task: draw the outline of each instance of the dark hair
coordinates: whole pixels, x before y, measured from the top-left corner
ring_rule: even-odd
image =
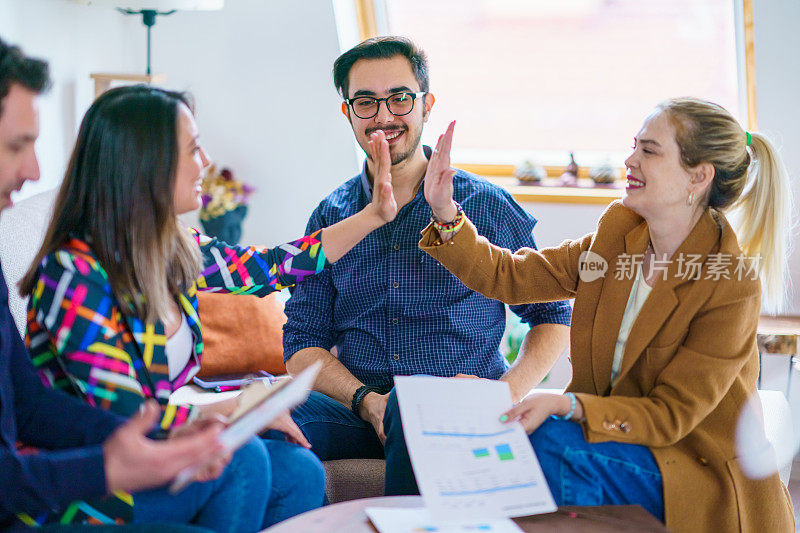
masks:
[[[405,57],[409,62],[422,92],[429,92],[429,79],[427,58],[424,51],[409,39],[401,36],[381,36],[365,40],[338,57],[334,63],[333,72],[334,84],[343,98],[348,99],[349,81],[349,72],[357,61],[363,59],[385,59],[394,57],[399,55]]]
[[[2,114],[2,101],[8,94],[13,83],[19,84],[25,88],[36,93],[41,93],[47,90],[51,84],[48,65],[45,61],[27,57],[22,52],[19,47],[6,44],[0,37],[0,114]]]
[[[179,154],[178,131],[179,108],[181,104],[191,107],[188,95],[141,85],[116,88],[105,92],[91,106],[83,119],[65,176],[56,200],[52,218],[41,248],[20,286],[22,294],[29,295],[35,290],[40,262],[73,237],[86,239],[106,273],[118,300],[129,302],[132,307],[125,312],[136,312],[139,317],[151,321],[168,316],[170,297],[193,283],[200,271],[199,250],[186,229],[180,226],[173,206],[174,186]]]

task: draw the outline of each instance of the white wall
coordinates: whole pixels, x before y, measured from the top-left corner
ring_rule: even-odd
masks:
[[[54,82],[53,88],[41,101],[41,134],[37,144],[42,175],[39,183],[28,183],[18,197],[23,198],[60,184],[82,114],[92,101],[94,90],[88,73],[96,71],[130,71],[139,65],[133,58],[138,58],[141,44],[125,38],[139,30],[140,22],[107,9],[92,9],[64,0],[0,0],[0,36],[7,42],[20,45],[26,54],[48,60]]]
[[[159,18],[153,30],[153,71],[167,73],[167,88],[191,91],[195,95],[201,140],[216,162],[231,167],[238,177],[258,187],[244,229],[243,242],[274,244],[301,236],[309,213],[328,192],[358,171],[349,127],[339,111],[339,102],[331,81],[332,62],[340,53],[330,0],[287,1],[227,0],[224,10],[215,12],[182,12]],[[43,99],[41,139],[38,145],[42,171],[41,183],[27,185],[20,198],[59,184],[83,113],[91,103],[93,92],[89,72],[145,72],[145,29],[139,17],[126,17],[109,8],[88,7],[65,0],[0,0],[0,37],[21,45],[26,53],[50,60],[55,82],[54,90]]]
[[[771,0],[764,2],[754,2],[755,46],[755,58],[757,94],[758,129],[774,138],[781,149],[781,154],[790,174],[795,201],[795,205],[800,207],[800,91],[800,64],[796,57],[800,47],[800,3],[796,0]],[[800,315],[800,232],[796,227],[790,240],[793,251],[789,260],[789,269],[793,284],[788,313]],[[800,223],[796,207],[794,218],[796,226]]]
[[[329,0],[302,1],[227,0],[224,11],[181,13],[160,19],[153,38],[154,70],[169,73],[168,87],[191,90],[197,101],[197,118],[203,145],[218,162],[234,169],[236,176],[259,187],[245,223],[243,242],[275,244],[301,236],[311,210],[334,188],[359,171],[352,147],[352,133],[340,110],[340,101],[333,86],[331,72],[333,61],[340,54],[332,5]]]

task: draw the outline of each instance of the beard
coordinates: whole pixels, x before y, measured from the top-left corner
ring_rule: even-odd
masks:
[[[397,165],[406,160],[414,154],[418,148],[420,144],[422,132],[422,127],[416,133],[416,137],[411,140],[408,149],[402,152],[392,153],[390,148],[390,154],[392,165]],[[410,130],[406,130],[406,135],[410,135]]]
[[[420,145],[422,133],[422,128],[420,127],[413,138],[409,137],[410,141],[407,148],[402,151],[393,150],[390,144],[390,155],[392,166],[397,165],[406,160],[414,154]],[[391,129],[379,128],[372,128],[365,131],[366,138],[369,139],[370,134],[379,129],[383,129],[387,131],[395,130],[404,132],[407,136],[411,134],[411,130],[407,127],[389,128]],[[366,146],[362,146],[362,148],[366,154],[368,159],[372,159]]]

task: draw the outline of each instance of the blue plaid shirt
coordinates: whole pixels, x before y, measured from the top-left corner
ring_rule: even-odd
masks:
[[[420,187],[414,199],[401,208],[395,220],[374,231],[331,267],[296,286],[286,306],[288,321],[284,328],[284,356],[287,360],[296,352],[306,347],[337,348],[338,359],[357,378],[365,384],[391,388],[393,375],[424,374],[449,377],[459,372],[496,380],[506,372],[507,364],[497,349],[506,325],[504,304],[471,291],[435,260],[418,248],[421,230],[429,223],[431,212]],[[514,250],[524,247],[535,247],[532,231],[536,221],[504,190],[477,176],[458,170],[454,177],[454,197],[481,234],[497,245]],[[311,216],[306,230],[307,234],[337,222],[363,209],[371,200],[371,190],[365,170],[344,184],[323,200]],[[566,301],[510,307],[520,318],[532,326],[548,323],[570,325],[571,308]]]

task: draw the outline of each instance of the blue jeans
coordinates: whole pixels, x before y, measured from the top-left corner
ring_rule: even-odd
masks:
[[[418,494],[402,432],[402,425],[394,388],[390,393],[383,421],[386,438],[385,446],[381,445],[374,428],[370,423],[364,421],[338,402],[323,394],[315,391],[311,393],[307,401],[293,410],[292,417],[312,445],[312,449],[320,459],[325,460],[357,458],[386,458],[385,494],[389,495],[406,494]]]
[[[170,495],[165,487],[134,494],[134,522],[139,523],[161,522],[178,523],[189,523],[220,532],[245,532],[258,531],[280,521],[321,505],[324,491],[324,471],[321,464],[308,450],[285,442],[269,441],[253,438],[235,453],[230,463],[219,478],[203,483],[194,483],[176,495]]]
[[[639,504],[659,520],[664,521],[664,505],[661,473],[650,450],[646,446],[615,442],[589,443],[585,440],[581,426],[571,421],[549,419],[529,436],[557,505],[581,505],[585,506]]]
[[[272,472],[272,480],[266,514],[260,529],[265,528],[294,516],[321,507],[325,495],[325,486],[326,482],[324,468],[319,459],[310,451],[295,444],[274,440],[264,440],[271,460]]]
[[[39,530],[49,533],[214,533],[210,530],[196,526],[181,524],[157,523],[152,523],[148,524],[108,525],[71,525],[49,524],[44,526]],[[30,532],[30,528],[25,528],[24,532]]]

